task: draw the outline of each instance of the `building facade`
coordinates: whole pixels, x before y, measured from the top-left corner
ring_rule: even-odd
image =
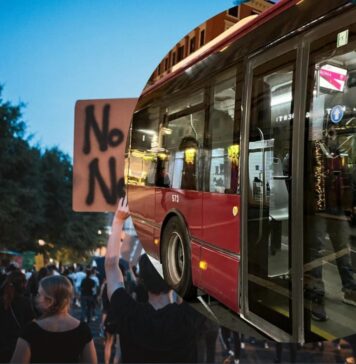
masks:
[[[273,2],[266,0],[251,0],[248,3],[233,7],[209,19],[194,29],[178,42],[161,61],[151,76],[147,85],[150,86],[171,72],[173,67],[225,31],[242,19],[243,19],[251,15],[259,14],[273,6]]]

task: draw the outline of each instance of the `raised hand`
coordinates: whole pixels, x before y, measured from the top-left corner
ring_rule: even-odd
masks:
[[[130,213],[127,200],[127,196],[123,197],[125,198],[120,198],[119,200],[117,209],[115,213],[115,220],[122,221],[126,220],[130,215]]]

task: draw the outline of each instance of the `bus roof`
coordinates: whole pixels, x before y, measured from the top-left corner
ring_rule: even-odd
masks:
[[[153,84],[145,88],[142,95],[146,95],[158,88],[163,84],[177,76],[198,62],[209,56],[211,54],[229,46],[229,44],[245,35],[251,31],[285,11],[296,4],[303,2],[303,0],[282,0],[259,15],[250,16],[241,20],[237,23],[201,48],[172,67],[172,71],[161,79],[157,81]]]

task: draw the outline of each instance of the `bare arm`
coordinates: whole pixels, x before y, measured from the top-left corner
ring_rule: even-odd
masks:
[[[112,224],[112,232],[109,239],[107,249],[105,260],[105,268],[107,284],[107,290],[109,301],[113,293],[116,289],[124,286],[124,279],[121,271],[119,267],[119,260],[121,248],[121,236],[123,225],[125,220],[129,215],[129,210],[127,204],[127,197],[120,199],[117,210],[114,217]]]
[[[104,324],[107,317],[107,313],[102,313],[102,317],[100,325],[102,327],[104,327]]]
[[[83,350],[81,359],[82,363],[98,364],[97,356],[93,339],[88,343],[86,344]]]
[[[15,350],[12,357],[11,362],[12,363],[21,363],[25,364],[30,363],[31,353],[30,347],[28,343],[24,339],[20,338],[18,338]]]

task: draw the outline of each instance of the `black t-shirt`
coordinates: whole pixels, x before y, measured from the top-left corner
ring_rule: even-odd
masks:
[[[32,322],[27,325],[20,336],[22,338],[29,344],[31,352],[31,363],[74,363],[80,361],[80,357],[86,344],[92,340],[92,335],[90,329],[85,323],[81,323],[76,328],[62,332],[56,332],[48,331],[42,328],[36,323],[36,322]]]
[[[106,282],[102,291],[102,295],[101,296],[103,309],[102,312],[107,314],[109,312],[110,306],[110,302],[108,298],[107,291],[107,285]]]
[[[135,293],[136,297],[136,301],[140,303],[147,303],[148,301],[148,294],[146,289],[143,284],[139,281],[134,289],[133,293]]]
[[[87,277],[83,279],[81,286],[81,292],[82,296],[94,296],[93,291],[94,286],[95,288],[95,283],[93,279]]]
[[[185,303],[179,304],[170,304],[156,311],[150,304],[142,304],[135,301],[123,288],[119,288],[114,293],[111,299],[111,312],[115,320],[120,338],[123,363],[179,363],[196,362],[197,358],[196,353],[196,338],[198,329],[201,324],[202,316],[198,314],[195,310]]]

